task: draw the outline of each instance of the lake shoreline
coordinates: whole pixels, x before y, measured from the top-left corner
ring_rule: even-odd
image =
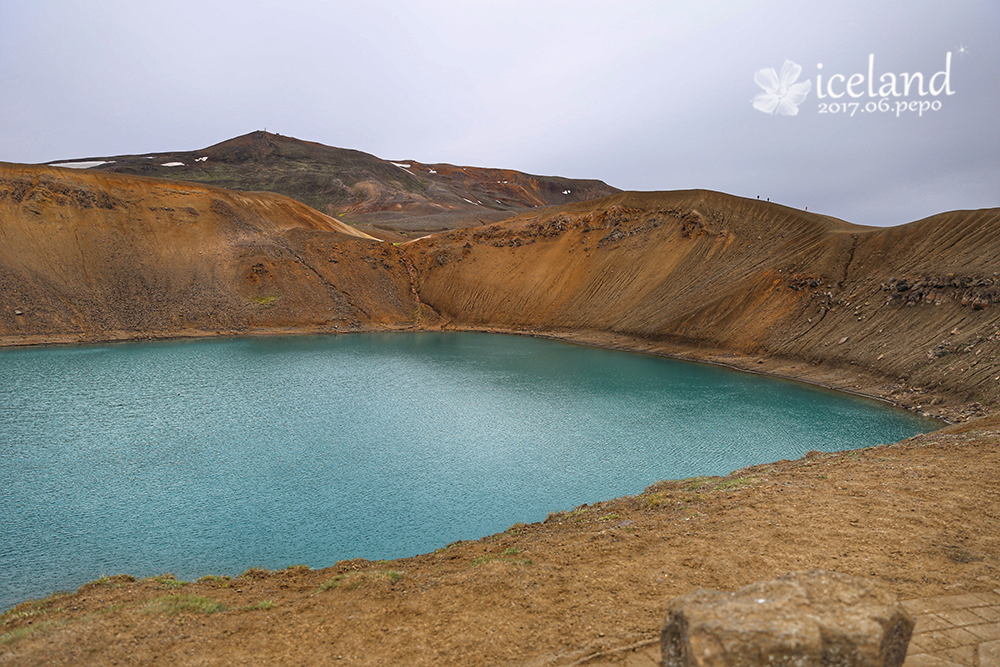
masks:
[[[943,426],[985,416],[993,412],[975,402],[965,400],[955,392],[942,389],[917,387],[858,366],[833,362],[815,363],[778,355],[757,355],[687,343],[651,340],[637,336],[597,331],[458,325],[371,327],[343,330],[326,326],[251,329],[222,331],[120,332],[102,336],[54,335],[23,337],[0,337],[0,349],[22,347],[92,345],[228,338],[329,335],[364,333],[466,332],[527,336],[556,340],[579,345],[653,355],[720,366],[740,371],[791,380],[884,402],[920,415],[941,421]]]
[[[388,558],[416,554],[445,542],[487,535],[516,521],[538,521],[550,512],[636,492],[659,479],[724,474],[739,467],[825,448],[829,452],[890,441],[939,428],[939,423],[811,385],[659,356],[574,344],[548,337],[442,331],[328,336],[251,337],[26,348],[0,355],[0,363],[14,382],[3,389],[4,450],[12,463],[3,478],[11,520],[0,532],[18,551],[0,554],[0,606],[70,583],[76,585],[120,567],[143,577],[167,568],[186,579],[215,569],[232,576],[247,564],[271,568],[297,561],[320,567],[336,557]],[[136,538],[156,525],[165,538],[149,553]],[[240,472],[249,459],[276,473],[261,489],[259,475]],[[382,498],[381,510],[347,490],[355,484]],[[448,473],[431,461],[450,460]],[[243,524],[247,512],[258,520]]]

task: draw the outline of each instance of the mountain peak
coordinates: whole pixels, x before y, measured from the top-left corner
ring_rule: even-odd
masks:
[[[528,209],[587,201],[620,192],[602,181],[531,175],[516,170],[458,166],[446,164],[388,161],[358,150],[339,148],[258,129],[199,150],[77,160],[61,164],[126,174],[148,176],[206,184],[242,191],[267,191],[285,195],[385,240],[399,241],[432,232],[479,225],[504,219]]]

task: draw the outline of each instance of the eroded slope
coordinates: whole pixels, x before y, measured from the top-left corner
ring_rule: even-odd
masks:
[[[417,269],[420,296],[453,326],[508,329],[542,333],[596,332],[627,337],[621,346],[636,347],[636,340],[670,353],[697,351],[757,357],[768,371],[771,356],[782,358],[787,374],[812,377],[821,363],[844,378],[856,374],[883,382],[879,394],[916,406],[928,388],[952,394],[958,402],[995,403],[998,397],[1000,326],[996,305],[1000,304],[1000,210],[953,212],[892,229],[864,227],[768,203],[704,191],[626,194],[521,216],[507,222],[435,236],[406,245]],[[787,371],[789,362],[800,363],[797,373]]]
[[[405,263],[397,250],[290,199],[267,193],[239,193],[197,185],[73,170],[0,164],[0,342],[20,343],[44,340],[93,340],[317,328],[336,330],[410,325],[418,308]]]

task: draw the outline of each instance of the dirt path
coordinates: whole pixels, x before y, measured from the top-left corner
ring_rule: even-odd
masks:
[[[502,534],[446,546],[434,553],[389,562],[347,561],[323,570],[296,568],[270,573],[252,570],[235,579],[207,579],[185,584],[166,577],[136,581],[124,576],[86,585],[76,593],[23,604],[5,614],[0,629],[0,665],[212,665],[255,664],[568,665],[601,652],[655,639],[668,601],[699,586],[727,590],[794,570],[825,568],[878,579],[902,599],[992,591],[1000,586],[1000,419],[991,417],[885,446],[754,466],[725,477],[659,483],[639,496],[613,500],[550,516],[544,523],[514,526]]]

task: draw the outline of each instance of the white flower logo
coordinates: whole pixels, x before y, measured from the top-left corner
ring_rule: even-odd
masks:
[[[761,69],[754,74],[754,81],[766,91],[758,94],[753,99],[753,107],[767,114],[798,115],[798,105],[804,101],[811,88],[811,81],[795,83],[801,72],[801,66],[787,59],[781,69],[780,78],[773,68]]]

